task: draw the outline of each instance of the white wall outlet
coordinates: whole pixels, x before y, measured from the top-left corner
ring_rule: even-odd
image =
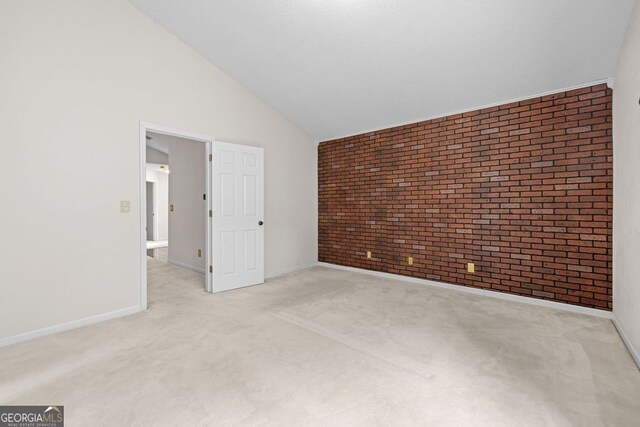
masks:
[[[130,213],[130,201],[126,200],[128,201],[121,201],[120,204],[121,213]]]

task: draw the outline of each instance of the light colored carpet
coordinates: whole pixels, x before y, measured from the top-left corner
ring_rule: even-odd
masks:
[[[148,312],[0,349],[0,404],[63,404],[69,426],[80,425],[407,425],[502,426],[637,425],[640,418],[640,374],[609,320],[319,267],[271,280],[263,285],[212,295],[204,293],[204,276],[150,258]]]

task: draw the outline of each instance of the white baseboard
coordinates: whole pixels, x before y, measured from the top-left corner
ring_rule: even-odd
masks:
[[[265,279],[269,279],[273,278],[294,272],[306,269],[313,267],[317,265],[317,263],[313,263],[311,264],[301,265],[268,273],[265,275]],[[184,268],[204,274],[205,274],[206,270],[205,268],[190,265],[185,263],[174,261],[169,260],[168,263],[179,267]]]
[[[608,319],[612,319],[612,313],[608,311],[545,300],[481,289],[449,284],[425,279],[421,279],[412,277],[357,268],[328,263],[320,262],[317,265],[331,268],[360,273],[418,284],[442,288],[460,292],[470,293],[505,300],[563,310],[575,313],[590,315]]]
[[[612,316],[612,321],[621,338],[635,362],[640,370],[640,353],[634,346],[625,332],[622,326],[617,318],[614,313]]]
[[[135,306],[84,318],[24,333],[0,339],[0,347],[3,347],[61,332],[121,317],[137,313],[143,311],[140,306]]]
[[[0,348],[14,344],[57,333],[117,318],[137,313],[144,310],[138,306],[127,308],[72,321],[24,333],[18,335],[0,338]],[[280,270],[276,272],[270,273],[265,277],[269,278],[274,278],[286,274],[310,268],[317,265],[315,262],[311,264],[298,266],[292,268]],[[172,264],[195,271],[199,272],[204,274],[205,270],[202,268],[192,266],[178,262],[170,262]]]
[[[298,271],[307,269],[318,265],[318,263],[314,262],[314,263],[303,265],[298,266],[286,269],[284,269],[269,273],[266,274],[265,278],[267,279],[271,279],[280,276]]]
[[[168,263],[176,266],[179,267],[187,269],[203,274],[205,274],[206,270],[204,267],[194,266],[189,264],[176,261],[172,260],[168,260]]]

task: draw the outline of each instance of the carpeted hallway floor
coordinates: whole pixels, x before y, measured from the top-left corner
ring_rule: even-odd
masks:
[[[533,425],[636,425],[640,419],[640,373],[609,320],[319,267],[270,280],[263,285],[212,295],[204,293],[202,275],[149,258],[149,311],[138,314],[0,349],[0,404],[62,404],[68,426],[173,425],[479,425],[496,426]]]

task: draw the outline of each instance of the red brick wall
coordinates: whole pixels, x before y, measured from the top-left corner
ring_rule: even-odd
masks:
[[[586,88],[321,143],[318,148],[319,196],[319,257],[320,261],[592,307],[611,309],[612,215],[612,132],[611,92],[604,84]],[[475,262],[476,274],[466,273],[466,262]],[[407,265],[406,256],[414,256],[414,266]],[[372,251],[372,260],[366,260],[366,250]]]

